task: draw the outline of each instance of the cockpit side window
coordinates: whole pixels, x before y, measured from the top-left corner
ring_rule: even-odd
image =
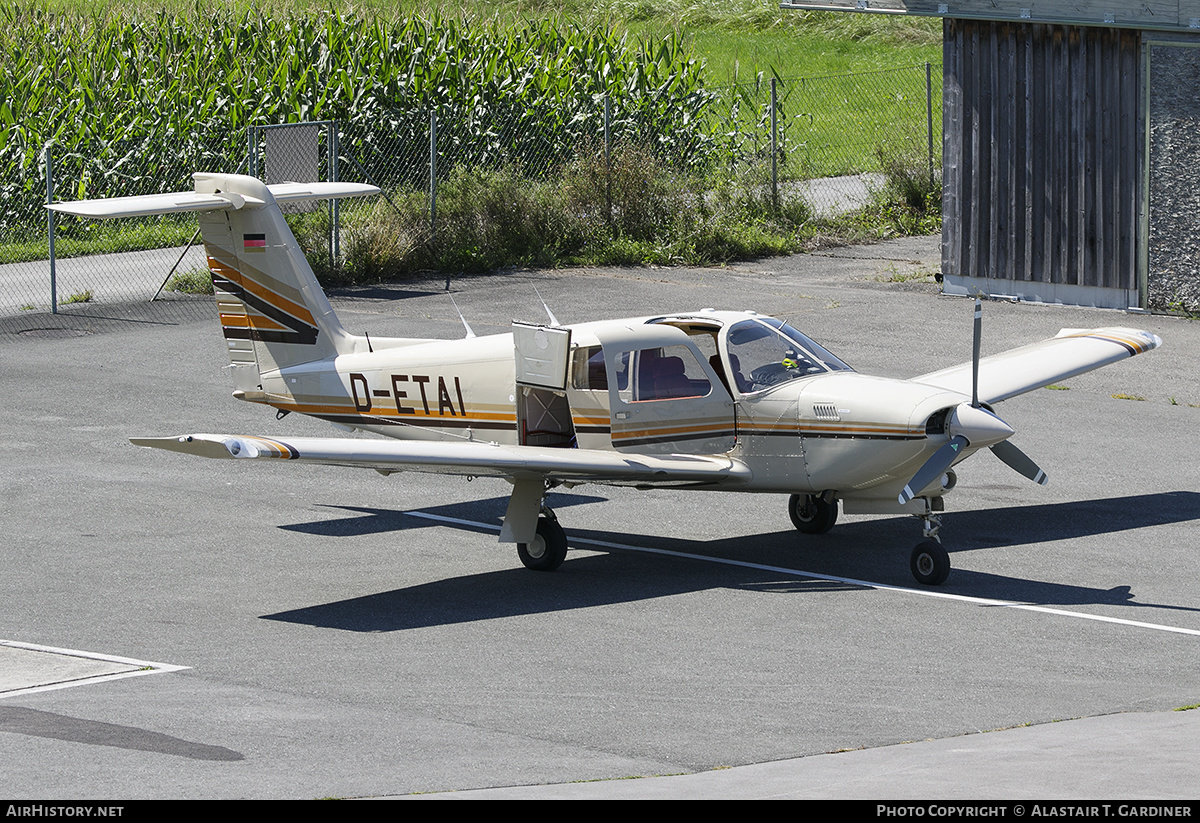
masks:
[[[791,327],[773,318],[755,318],[737,323],[730,328],[726,337],[726,347],[731,373],[729,377],[741,393],[752,393],[799,378],[831,371],[850,370],[847,365],[813,341]]]
[[[815,341],[797,330],[788,324],[771,317],[763,317],[761,321],[777,329],[782,334],[796,343],[811,356],[814,361],[829,371],[852,371],[852,368]]]

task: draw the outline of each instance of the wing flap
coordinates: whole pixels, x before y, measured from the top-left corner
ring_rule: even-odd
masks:
[[[1056,337],[981,359],[979,366],[979,399],[985,403],[997,403],[1019,395],[1159,347],[1163,341],[1156,335],[1147,331],[1115,327],[1087,330],[1063,329]],[[970,396],[972,389],[972,363],[966,363],[913,378],[912,382],[927,384]]]
[[[637,455],[598,450],[513,446],[476,442],[442,442],[332,438],[296,438],[280,439],[241,435],[195,434],[176,437],[130,439],[136,445],[219,459],[291,459],[331,465],[371,468],[381,472],[410,471],[479,476],[528,477],[548,477],[563,480],[609,482],[747,482],[752,474],[743,463],[723,456],[668,455]]]

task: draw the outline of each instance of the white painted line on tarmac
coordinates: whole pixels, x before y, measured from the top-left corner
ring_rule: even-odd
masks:
[[[1022,603],[969,596],[930,589],[918,589],[761,564],[726,558],[712,557],[677,551],[637,546],[585,538],[576,538],[568,535],[568,544],[588,545],[695,560],[852,585],[869,588],[958,601],[980,606],[1001,607],[1056,615],[1188,635],[1200,636],[1200,630],[1125,619]],[[491,524],[413,511],[405,513],[418,518],[485,529],[499,533],[501,527]]]
[[[133,677],[185,670],[191,667],[140,660],[118,656],[0,639],[0,646],[11,648],[92,660],[132,667],[131,670],[80,677],[59,682],[4,691],[0,691],[0,698],[19,696]]]

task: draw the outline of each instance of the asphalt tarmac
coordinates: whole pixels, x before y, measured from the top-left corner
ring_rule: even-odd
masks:
[[[496,537],[508,486],[500,481],[201,459],[132,447],[128,437],[202,432],[331,436],[329,425],[233,400],[215,309],[203,298],[147,308],[91,306],[21,319],[23,333],[0,334],[0,384],[10,412],[1,418],[0,738],[4,796],[15,798],[623,797],[1064,798],[1195,798],[1200,792],[1200,711],[1172,711],[1200,703],[1200,595],[1197,553],[1200,326],[1188,320],[1081,308],[985,303],[984,355],[1048,337],[1063,327],[1134,326],[1160,334],[1163,348],[1001,404],[1019,446],[1050,474],[1050,486],[1036,487],[986,453],[961,464],[941,530],[954,567],[944,587],[918,587],[907,566],[921,528],[914,518],[844,515],[828,536],[801,536],[790,525],[783,496],[583,487],[550,495],[572,549],[558,573],[529,573]],[[936,294],[937,238],[893,242],[713,269],[632,269],[517,272],[451,279],[456,301],[478,335],[506,330],[511,319],[543,320],[537,289],[563,323],[700,308],[753,309],[786,318],[863,373],[908,377],[970,359],[972,303]],[[462,325],[440,279],[336,294],[333,305],[353,332],[459,338]]]

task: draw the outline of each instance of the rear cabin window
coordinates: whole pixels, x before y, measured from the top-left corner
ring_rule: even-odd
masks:
[[[607,390],[608,386],[607,375],[602,348],[598,346],[579,347],[573,352],[572,373],[572,388],[587,390]]]

